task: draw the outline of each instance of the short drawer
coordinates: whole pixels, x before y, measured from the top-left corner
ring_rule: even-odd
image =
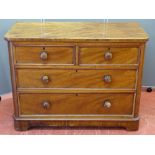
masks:
[[[73,59],[74,52],[74,48],[72,47],[38,47],[33,47],[27,46],[29,47],[15,47],[15,62],[18,63],[23,63],[40,64],[45,64],[43,63],[52,64],[74,64],[74,57]]]
[[[60,69],[56,70],[57,69],[18,69],[17,72],[17,84],[19,88],[109,88],[113,89],[118,88],[126,88],[124,89],[131,88],[135,88],[136,72],[136,70],[87,70],[81,69],[77,70],[71,69],[63,69],[65,70]]]
[[[125,93],[119,94],[113,93],[115,94],[21,94],[19,95],[19,99],[20,115],[42,115],[65,114],[74,114],[72,115],[81,114],[86,114],[113,115],[128,115],[132,114],[134,95],[131,93]]]
[[[88,64],[95,65],[112,64],[137,64],[138,62],[138,48],[112,48],[94,47],[81,47],[79,53],[79,64]]]

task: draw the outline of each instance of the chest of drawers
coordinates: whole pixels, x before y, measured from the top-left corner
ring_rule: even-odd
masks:
[[[138,130],[139,118],[138,113],[139,109],[143,62],[144,62],[145,43],[148,39],[147,35],[141,27],[136,23],[81,23],[77,22],[73,23],[68,22],[66,23],[51,22],[47,23],[16,23],[4,37],[8,42],[13,95],[14,105],[14,122],[16,130],[26,130],[33,126],[80,127],[123,127],[129,130]]]

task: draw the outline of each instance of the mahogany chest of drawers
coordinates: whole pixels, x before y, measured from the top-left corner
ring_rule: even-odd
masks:
[[[139,109],[143,63],[144,61],[145,44],[148,39],[147,35],[141,27],[136,23],[95,23],[87,22],[83,23],[75,22],[76,23],[68,22],[51,22],[46,23],[16,23],[4,37],[8,42],[13,95],[14,105],[14,122],[16,130],[26,130],[33,126],[80,127],[123,127],[129,130],[137,130],[139,125],[139,117],[138,113]]]

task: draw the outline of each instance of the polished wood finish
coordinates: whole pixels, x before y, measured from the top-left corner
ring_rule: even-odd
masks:
[[[124,89],[129,88],[135,88],[136,75],[136,71],[134,70],[81,70],[67,69],[63,70],[59,69],[60,70],[54,69],[20,69],[18,70],[17,71],[17,86],[21,88],[112,88],[110,89],[120,88]],[[108,74],[111,78],[111,82],[106,82],[105,77],[106,76],[108,76]],[[48,82],[44,82],[42,78],[46,76],[47,79],[48,77]]]
[[[107,129],[103,127],[107,127],[110,128],[117,127],[121,129],[124,128],[129,131],[133,131],[138,130],[139,126],[139,118],[134,119],[120,120],[119,119],[115,120],[109,119],[110,120],[103,119],[105,120],[92,120],[94,119],[88,120],[65,120],[67,121],[54,119],[49,120],[45,119],[46,120],[36,119],[38,120],[32,119],[27,119],[29,120],[24,119],[14,118],[14,125],[16,130],[19,131],[25,131],[32,128],[33,127],[45,127],[45,126],[57,128],[65,128],[65,130],[68,126],[71,130],[72,127],[73,129],[77,127],[84,128],[84,129],[88,128],[91,129],[89,128],[95,129],[93,128],[102,129]]]
[[[109,42],[113,41],[132,42],[144,42],[148,40],[148,36],[140,26],[138,23],[114,23],[84,22],[51,22],[39,23],[41,22],[35,23],[30,22],[28,23],[18,23],[14,26],[11,29],[5,36],[6,40],[17,41],[23,41],[27,40],[36,41],[48,40],[53,41],[63,41],[67,42],[71,41],[71,40],[76,42],[79,41],[104,41]]]
[[[14,105],[14,124],[16,130],[26,130],[34,126],[81,127],[123,127],[129,130],[138,130],[139,118],[138,113],[140,102],[140,92],[145,49],[145,44],[148,39],[147,35],[137,23],[86,23],[61,23],[53,22],[51,23],[18,23],[4,36],[8,43],[13,93]]]
[[[58,64],[56,65],[63,64],[74,64],[74,60],[73,58],[74,54],[74,50],[73,47],[33,47],[29,46],[31,47],[16,47],[15,50],[15,62],[18,63],[25,63],[36,64],[34,63],[41,64]],[[46,58],[43,58],[44,55],[46,55]]]
[[[138,48],[112,48],[94,47],[85,47],[81,48],[80,49],[80,53],[79,51],[80,57],[79,55],[80,61],[79,59],[79,64],[90,64],[94,65],[113,64],[137,64],[138,62]],[[105,57],[108,54],[110,54],[110,59]]]
[[[120,94],[20,94],[19,97],[20,116],[27,115],[40,115],[40,118],[42,114],[46,115],[46,114],[50,115],[51,114],[65,114],[65,115],[69,114],[73,115],[80,114],[96,114],[100,115],[100,114],[104,115],[108,114],[109,115],[116,115],[114,114],[123,115],[128,115],[132,114],[132,110],[134,95],[131,93],[124,93]],[[108,108],[104,105],[107,100],[111,103],[111,107]],[[48,108],[44,108],[44,106],[48,106]]]

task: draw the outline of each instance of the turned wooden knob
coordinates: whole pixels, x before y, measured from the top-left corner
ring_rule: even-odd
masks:
[[[42,82],[46,84],[49,82],[49,77],[46,75],[45,75],[41,77]]]
[[[103,102],[105,103],[103,104],[105,108],[110,108],[112,105],[110,101],[107,100]]]
[[[112,53],[108,51],[108,53],[107,51],[104,55],[105,60],[111,60],[112,58]]]
[[[44,51],[40,53],[40,59],[43,60],[47,60],[48,56],[47,52]]]
[[[42,103],[42,107],[45,109],[49,109],[50,107],[50,102],[48,101],[43,101]]]
[[[110,83],[112,80],[111,75],[105,75],[103,78],[104,82],[106,83]]]

